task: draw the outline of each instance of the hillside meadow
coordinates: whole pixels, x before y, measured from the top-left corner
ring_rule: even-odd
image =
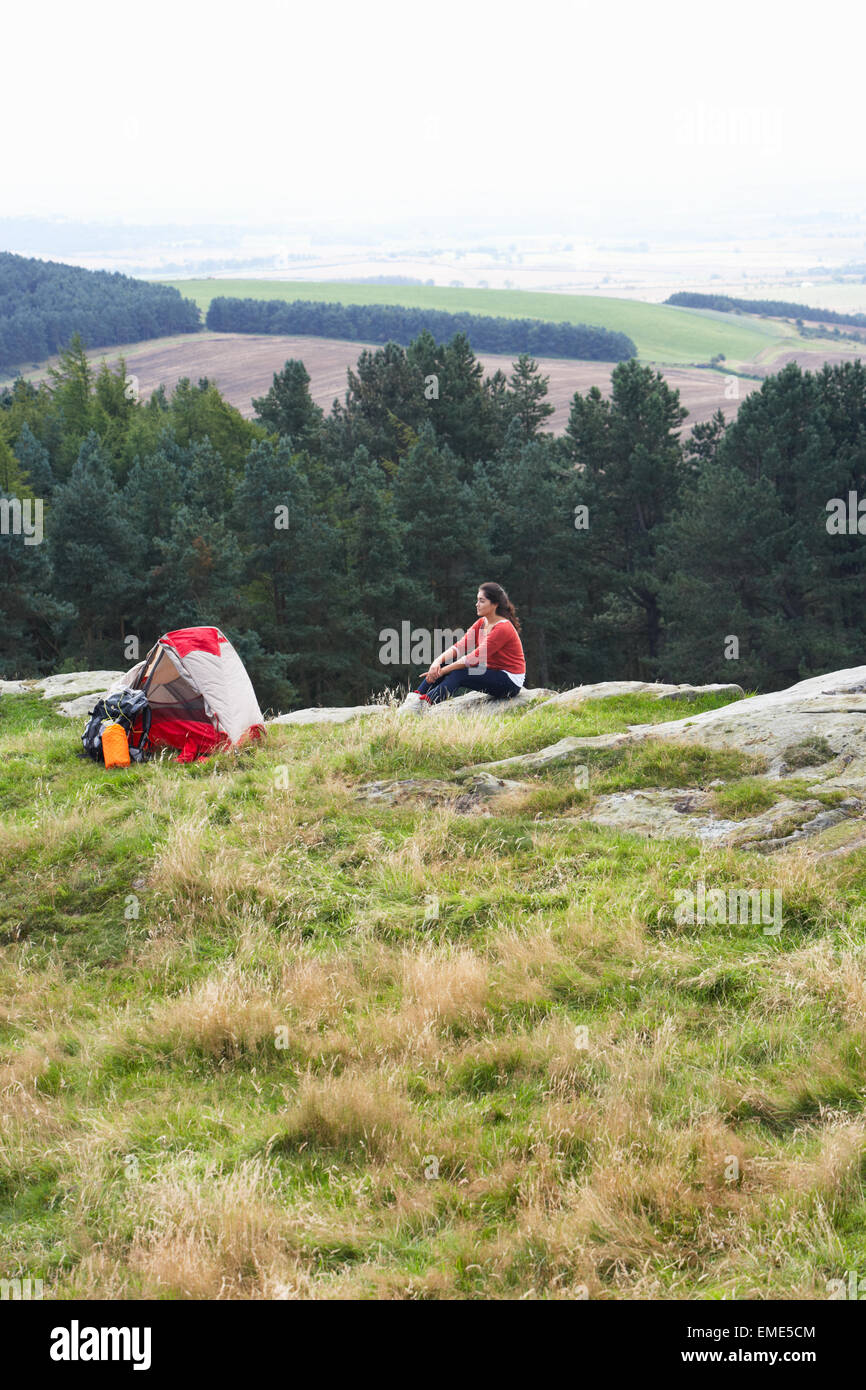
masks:
[[[864,1266],[864,856],[820,864],[799,852],[769,857],[687,841],[657,842],[594,828],[578,819],[598,793],[647,786],[702,787],[721,779],[727,816],[806,790],[796,779],[768,781],[758,757],[673,743],[587,751],[588,787],[561,765],[530,774],[528,789],[497,801],[493,814],[459,814],[447,796],[438,806],[377,807],[355,799],[361,784],[386,777],[435,777],[459,790],[458,768],[542,747],[567,734],[597,734],[670,717],[665,702],[631,696],[584,705],[412,720],[389,713],[338,726],[272,726],[265,741],[188,767],[161,760],[118,774],[76,757],[79,729],[33,694],[0,699],[0,953],[0,1092],[0,1268],[44,1280],[46,1298],[826,1299],[827,1281]],[[786,924],[775,939],[754,926],[681,926],[674,916],[674,892],[702,877],[709,886],[782,889]],[[702,696],[688,710],[712,709],[721,698]]]
[[[823,344],[801,339],[794,326],[783,321],[646,303],[642,301],[598,296],[510,290],[275,280],[194,279],[164,281],[199,306],[204,316],[214,296],[291,300],[301,299],[350,304],[384,304],[537,319],[553,322],[586,323],[625,333],[635,342],[641,361],[678,365],[705,363],[721,352],[730,367],[760,361],[784,348],[816,351]]]

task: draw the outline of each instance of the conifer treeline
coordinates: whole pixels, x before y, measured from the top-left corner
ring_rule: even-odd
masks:
[[[92,371],[79,341],[71,346],[49,383],[37,389],[21,381],[0,397],[0,493],[45,499],[45,543],[27,546],[21,534],[0,534],[0,676],[97,666],[120,669],[131,663],[126,638],[137,636],[144,651],[164,629],[209,622],[223,626],[248,663],[264,705],[354,702],[420,674],[410,652],[406,666],[383,665],[383,631],[468,627],[478,582],[493,577],[506,585],[523,620],[531,684],[557,685],[616,678],[738,681],[748,688],[769,688],[863,661],[866,648],[859,501],[866,498],[866,370],[859,361],[808,373],[791,363],[743,401],[735,423],[720,414],[689,432],[677,394],[656,371],[631,359],[614,368],[609,400],[597,388],[575,395],[565,436],[547,434],[546,383],[529,357],[487,379],[463,336],[441,345],[424,333],[406,349],[393,343],[361,354],[343,399],[327,416],[313,404],[303,363],[288,361],[246,422],[205,378],[137,403],[127,395],[123,369]],[[833,498],[843,501],[846,524],[830,524]]]
[[[735,311],[777,317],[797,318],[808,322],[829,323],[866,327],[866,314],[852,312],[832,311],[794,302],[775,300],[737,298],[726,295],[681,291],[672,294],[663,302],[667,305],[728,312]]]
[[[205,324],[209,330],[287,335],[305,335],[384,344],[389,341],[408,346],[421,332],[428,332],[441,344],[458,333],[465,336],[475,351],[619,362],[636,355],[635,343],[623,333],[599,327],[525,319],[390,305],[358,305],[299,300],[290,302],[249,298],[217,297],[211,301]]]
[[[176,333],[196,332],[202,328],[199,308],[172,287],[142,281],[117,272],[95,271],[0,251],[0,373],[21,370],[58,352],[77,331],[92,348],[133,342]]]

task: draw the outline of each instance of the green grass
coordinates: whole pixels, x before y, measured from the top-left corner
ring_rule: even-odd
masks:
[[[759,317],[680,308],[611,297],[512,290],[457,289],[444,287],[367,285],[338,282],[194,279],[166,281],[206,312],[214,296],[291,300],[301,299],[348,304],[383,304],[536,319],[555,322],[584,323],[626,333],[635,342],[641,361],[672,365],[707,362],[720,352],[726,357],[725,369],[786,349],[818,350],[822,343],[802,341],[792,325]]]
[[[732,784],[714,790],[713,799],[715,813],[721,817],[746,818],[756,816],[769,809],[778,800],[776,787],[756,778],[742,778]]]
[[[591,791],[576,789],[568,766],[530,774],[528,791],[491,816],[457,815],[449,808],[367,806],[353,797],[360,782],[395,777],[455,779],[460,767],[538,748],[566,734],[595,734],[670,718],[669,705],[641,697],[588,703],[577,710],[513,710],[501,718],[363,719],[343,726],[273,727],[265,743],[186,768],[167,761],[115,773],[76,758],[79,729],[32,695],[0,699],[0,982],[0,1270],[45,1279],[47,1297],[575,1298],[815,1298],[866,1257],[863,1084],[866,858],[856,853],[825,868],[799,855],[767,857],[693,842],[657,842],[597,829],[575,817],[598,792],[650,786],[705,786],[718,779],[727,815],[806,792],[807,782],[765,780],[761,761],[729,751],[648,743],[588,751]],[[782,888],[785,926],[777,939],[750,927],[683,926],[674,918],[675,891],[702,878],[709,887]]]

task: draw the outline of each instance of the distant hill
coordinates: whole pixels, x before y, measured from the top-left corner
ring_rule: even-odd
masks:
[[[0,372],[27,367],[54,354],[77,332],[89,348],[119,344],[196,331],[201,327],[201,313],[195,304],[167,285],[141,281],[117,272],[95,271],[0,251]]]

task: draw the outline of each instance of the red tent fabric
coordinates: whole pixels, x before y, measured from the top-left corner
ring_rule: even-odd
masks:
[[[264,720],[250,679],[234,647],[217,627],[184,628],[164,634],[141,662],[128,673],[124,685],[145,691],[152,713],[150,736],[153,745],[177,748],[182,763],[206,757],[217,748],[235,745],[250,737],[260,737],[264,732]]]

